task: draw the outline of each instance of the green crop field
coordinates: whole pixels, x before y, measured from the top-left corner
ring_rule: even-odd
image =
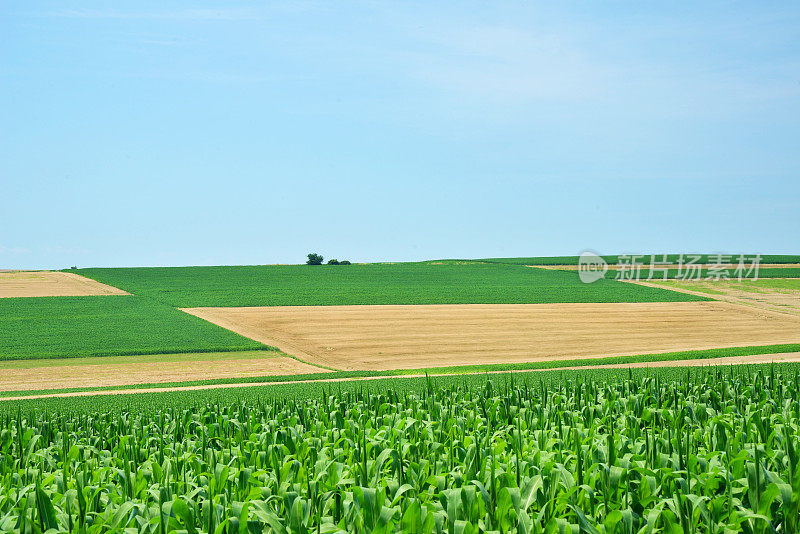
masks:
[[[405,383],[318,384],[162,395],[11,403],[0,407],[0,530],[23,532],[216,532],[332,533],[337,532],[529,533],[548,532],[797,532],[800,527],[800,376],[797,365],[731,369],[601,372],[434,379],[406,379]]]
[[[261,344],[168,306],[135,296],[86,296],[70,297],[4,298],[0,300],[0,360],[94,356],[252,350],[268,348]]]
[[[322,265],[150,268],[82,269],[75,272],[104,283],[178,307],[225,306],[343,305],[350,304],[427,304],[506,303],[597,302],[646,302],[703,300],[697,297],[667,290],[641,287],[605,280],[590,284],[581,283],[576,273],[527,268],[523,266],[473,263],[461,264],[404,263],[339,266]]]

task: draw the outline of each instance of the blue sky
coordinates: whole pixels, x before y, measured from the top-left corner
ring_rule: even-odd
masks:
[[[52,268],[96,266],[297,263],[310,251],[355,261],[408,260],[432,258],[577,254],[587,248],[606,253],[695,252],[800,253],[800,5],[795,2],[550,2],[299,2],[197,4],[160,2],[3,2],[0,14],[0,268]]]

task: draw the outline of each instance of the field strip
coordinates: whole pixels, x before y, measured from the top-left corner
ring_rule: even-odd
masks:
[[[326,369],[306,364],[276,352],[264,351],[257,357],[239,358],[174,360],[145,363],[140,361],[114,362],[105,357],[106,363],[74,365],[70,362],[62,365],[18,367],[5,366],[0,373],[0,391],[19,391],[53,389],[107,387],[132,385],[144,383],[171,383],[195,380],[199,377],[207,380],[220,379],[241,379],[254,376],[275,376],[331,372]]]
[[[758,355],[690,360],[670,360],[654,362],[623,363],[520,370],[489,370],[459,373],[395,374],[378,376],[304,379],[291,381],[253,382],[193,385],[191,386],[134,388],[128,389],[81,391],[0,397],[0,402],[5,401],[30,400],[49,398],[63,398],[108,395],[131,395],[136,394],[207,390],[233,388],[244,388],[312,383],[331,383],[409,378],[484,375],[511,374],[523,373],[602,369],[616,369],[662,367],[687,367],[710,366],[749,365],[777,363],[793,363],[800,362],[800,353],[778,353]]]
[[[660,302],[656,303],[566,304],[507,304],[376,306],[303,306],[235,308],[192,308],[185,311],[250,338],[272,346],[312,364],[346,371],[409,369],[466,365],[481,365],[571,360],[609,356],[626,356],[681,351],[800,342],[800,317],[748,308],[725,302]]]
[[[526,267],[541,268],[553,270],[558,270],[577,271],[580,266],[576,264],[571,265],[526,265]],[[796,268],[800,268],[800,264],[796,263],[784,263],[782,264],[759,264],[759,269]],[[655,265],[656,269],[666,268],[670,269],[689,268],[686,264],[682,265],[676,264],[669,264],[667,265]],[[608,263],[608,270],[630,269],[630,264],[620,264]],[[693,268],[701,268],[705,270],[710,266],[716,267],[716,264],[696,264],[691,266]],[[643,271],[651,269],[649,261],[639,265]],[[738,265],[734,263],[729,265],[723,265],[723,268],[734,270]]]
[[[0,374],[9,369],[53,368],[57,367],[106,365],[113,364],[135,364],[140,365],[157,364],[166,365],[197,361],[212,361],[277,358],[287,356],[279,351],[267,349],[263,350],[249,350],[218,352],[200,352],[130,355],[122,356],[104,356],[40,359],[0,360]]]
[[[755,291],[745,291],[737,289],[738,281],[699,282],[651,281],[630,281],[629,283],[643,286],[666,289],[687,294],[710,297],[716,300],[749,307],[756,308],[762,312],[772,314],[777,317],[789,315],[800,316],[800,291],[766,287]],[[698,289],[691,289],[686,285],[697,284]],[[775,279],[765,279],[761,282],[771,282]],[[755,287],[756,282],[749,282],[751,287]]]
[[[750,364],[793,363],[800,362],[800,352],[793,353],[781,353],[713,358],[702,358],[686,360],[668,360],[645,362],[637,362],[614,364],[606,364],[560,367],[552,370],[581,370],[594,369],[637,368],[676,367],[719,366]]]
[[[238,380],[233,378],[199,379],[174,382],[151,382],[145,381],[117,386],[70,387],[65,388],[25,389],[25,396],[44,394],[66,393],[81,391],[94,391],[99,393],[105,390],[124,389],[144,389],[153,387],[162,388],[245,383],[261,383],[275,381],[285,383],[341,378],[369,377],[424,374],[450,374],[457,375],[499,371],[508,372],[539,370],[555,370],[574,367],[600,368],[605,365],[621,367],[628,364],[669,361],[700,360],[719,361],[720,358],[728,358],[733,361],[758,355],[769,359],[769,355],[778,354],[778,358],[791,357],[796,353],[800,356],[800,343],[757,346],[750,346],[686,351],[628,356],[611,356],[587,359],[549,361],[514,364],[455,366],[445,367],[432,367],[402,370],[374,371],[336,371],[331,373],[324,369],[317,373],[278,375],[245,376]],[[0,398],[10,396],[21,391],[0,391]],[[283,353],[275,351],[273,357],[286,357]],[[184,355],[189,359],[198,355]],[[26,362],[4,362],[8,364]]]
[[[53,271],[8,271],[0,273],[0,298],[28,297],[67,296],[118,295],[128,295],[129,293],[115,287],[72,273]]]

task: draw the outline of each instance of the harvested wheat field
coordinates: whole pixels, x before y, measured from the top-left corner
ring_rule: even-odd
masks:
[[[377,370],[419,368],[458,365],[510,363],[629,355],[701,349],[800,342],[800,318],[719,302],[680,302],[668,303],[560,304],[379,306],[327,306],[224,308],[196,308],[183,310],[315,364],[346,370]]]
[[[181,358],[174,356],[121,357],[118,362],[114,357],[103,358],[106,363],[97,363],[102,358],[86,358],[90,363],[84,361],[73,363],[62,360],[23,362],[18,366],[0,366],[0,391],[27,391],[53,389],[122,386],[137,384],[153,384],[229,378],[243,378],[255,376],[274,376],[330,372],[327,370],[303,363],[279,353],[262,351],[255,354],[251,352],[239,358],[233,353],[230,357],[202,359],[204,355],[195,355],[191,358]]]
[[[106,295],[127,295],[128,293],[119,289],[73,273],[50,271],[8,271],[0,273],[0,298],[19,297],[75,296]]]

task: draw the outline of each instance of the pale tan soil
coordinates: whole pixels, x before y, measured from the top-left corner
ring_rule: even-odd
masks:
[[[275,352],[262,351],[256,359],[229,358],[202,360],[192,360],[116,362],[114,357],[104,358],[106,363],[79,364],[73,365],[66,364],[21,368],[5,367],[0,372],[0,391],[16,391],[117,386],[147,383],[162,383],[227,378],[315,373],[324,373],[328,370],[309,365]]]
[[[643,368],[666,367],[722,366],[746,364],[759,364],[800,362],[800,352],[793,353],[781,353],[743,356],[712,358],[704,358],[688,360],[668,360],[652,362],[644,362],[575,366],[559,368],[565,370],[574,370],[608,368]]]
[[[0,361],[0,374],[6,369],[28,369],[46,367],[78,366],[91,365],[102,365],[127,363],[136,364],[147,364],[154,363],[172,365],[183,362],[200,360],[204,361],[243,360],[269,358],[286,355],[278,351],[272,350],[252,350],[248,351],[237,351],[190,353],[183,353],[140,355],[67,358],[16,360],[8,360]]]
[[[629,282],[646,286],[667,289],[684,293],[708,297],[718,300],[771,312],[800,316],[800,291],[792,289],[782,288],[759,287],[757,282],[748,281],[745,285],[735,280],[705,281],[675,281],[671,281]],[[763,279],[764,283],[769,284],[771,279]]]
[[[127,295],[128,293],[119,289],[73,273],[46,271],[10,271],[8,272],[0,272],[0,298],[17,297],[73,296],[106,295]]]
[[[527,267],[560,270],[575,271],[579,269],[579,265],[526,265]],[[800,264],[760,264],[758,269],[783,268],[800,268]],[[618,270],[623,268],[630,269],[630,264],[622,265],[612,263],[608,265],[609,270]],[[649,270],[650,264],[649,256],[646,260],[637,260],[644,263],[639,264],[643,270]],[[682,266],[675,264],[670,264],[668,265],[657,265],[656,268],[662,268],[677,269]],[[710,265],[716,266],[716,264],[696,264],[691,267],[699,267],[705,269]],[[734,261],[731,265],[724,267],[727,269],[736,269],[738,263]],[[745,267],[749,269],[749,263],[745,263]],[[682,268],[687,269],[687,265],[683,264]]]
[[[368,377],[337,378],[310,380],[300,380],[288,382],[249,382],[233,384],[212,384],[192,386],[164,387],[95,391],[85,391],[0,397],[0,402],[27,399],[58,398],[79,397],[105,395],[118,395],[219,389],[257,387],[318,382],[332,383],[339,382],[379,380],[406,378],[420,378],[427,375],[421,374],[407,374],[390,376]],[[729,358],[708,359],[658,362],[568,367],[553,369],[540,369],[513,371],[513,373],[519,373],[606,368],[610,368],[677,367],[750,364],[792,362],[800,361],[800,353],[782,353],[778,354],[757,355]],[[506,374],[510,371],[481,371],[477,372],[463,373],[464,375]],[[434,377],[447,376],[454,373],[430,373],[426,376]]]
[[[703,349],[800,342],[800,317],[763,311],[722,302],[681,302],[673,303],[455,305],[391,306],[324,306],[229,308],[196,308],[183,310],[298,357],[312,364],[347,370],[379,370],[424,368],[444,366],[528,362],[629,355]]]

